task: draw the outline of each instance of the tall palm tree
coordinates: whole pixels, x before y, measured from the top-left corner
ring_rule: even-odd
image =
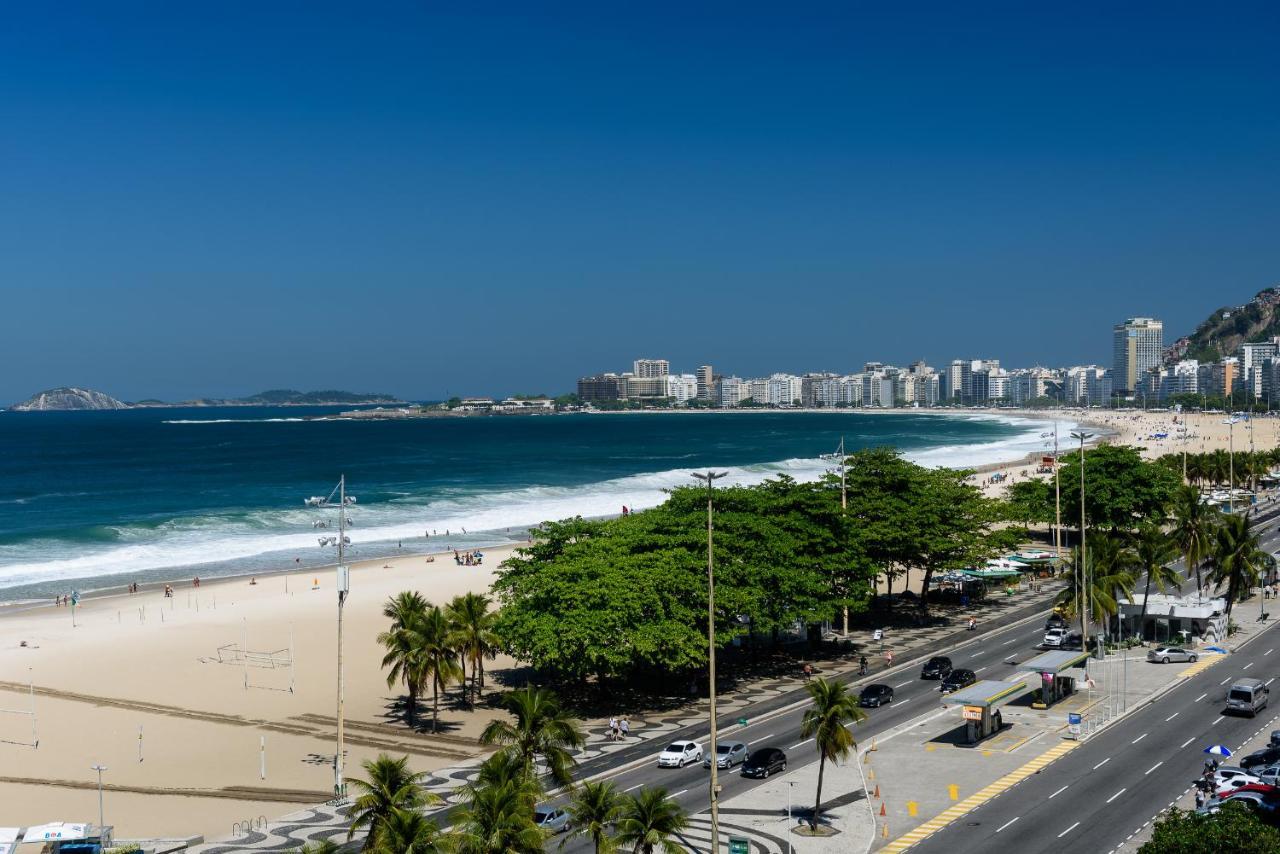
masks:
[[[451,628],[450,637],[451,643],[461,654],[465,662],[471,665],[471,702],[482,693],[484,686],[484,659],[494,657],[500,640],[492,629],[498,614],[490,611],[491,598],[481,594],[471,592],[454,598],[445,611]]]
[[[1087,552],[1087,596],[1089,617],[1096,623],[1109,626],[1111,617],[1118,613],[1118,597],[1131,595],[1136,581],[1132,554],[1127,553],[1123,542],[1118,535],[1099,533],[1089,540]],[[1074,583],[1059,593],[1056,602],[1067,614],[1081,615],[1083,636],[1083,616],[1080,599],[1081,587],[1079,550],[1075,549],[1073,559]]]
[[[637,795],[628,797],[624,803],[615,842],[621,847],[628,847],[636,854],[652,854],[656,851],[661,851],[665,854],[682,854],[685,848],[672,839],[688,826],[689,821],[682,808],[668,796],[665,788],[642,788]]]
[[[500,703],[515,718],[514,722],[500,719],[492,721],[481,734],[480,740],[482,744],[499,745],[520,759],[529,778],[535,778],[536,761],[541,758],[554,781],[560,785],[570,785],[570,770],[576,763],[572,751],[582,747],[584,736],[578,723],[564,711],[555,692],[537,687],[513,690],[502,697]]]
[[[381,824],[372,851],[376,854],[442,854],[451,850],[448,837],[440,829],[437,824],[415,809],[394,809]]]
[[[1225,582],[1228,587],[1226,616],[1229,630],[1233,605],[1243,585],[1251,585],[1260,582],[1263,570],[1271,564],[1272,558],[1260,548],[1258,536],[1250,530],[1248,515],[1226,515],[1224,522],[1217,529],[1212,550],[1209,559],[1210,570],[1209,581],[1219,587]]]
[[[416,626],[419,661],[423,682],[430,681],[432,688],[433,718],[432,732],[438,731],[439,694],[451,683],[462,682],[463,676],[456,649],[452,646],[448,621],[440,607],[433,607],[428,609]]]
[[[297,849],[292,849],[299,854],[337,854],[341,847],[330,839],[325,839],[308,843]]]
[[[404,611],[395,618],[392,628],[378,635],[377,640],[386,650],[380,666],[388,669],[387,684],[389,688],[402,680],[408,693],[407,719],[412,722],[416,719],[417,701],[423,689],[425,678],[422,659],[422,644],[419,630],[425,615],[425,606],[423,612]]]
[[[396,810],[407,810],[438,802],[439,798],[422,790],[421,775],[408,769],[408,756],[396,760],[383,753],[375,758],[361,763],[368,780],[351,779],[350,783],[358,793],[351,807],[352,822],[349,828],[348,841],[362,828],[369,832],[363,847],[366,851],[372,848],[383,823]]]
[[[850,693],[844,683],[818,678],[805,684],[814,704],[803,715],[801,727],[801,738],[814,737],[820,757],[820,763],[814,811],[810,820],[810,828],[816,828],[821,811],[823,777],[827,760],[838,761],[845,759],[856,747],[856,742],[846,724],[862,722],[866,717],[859,707],[857,697]]]
[[[1187,572],[1195,571],[1197,595],[1202,588],[1201,567],[1212,546],[1214,530],[1220,519],[1220,511],[1202,501],[1198,490],[1190,486],[1184,486],[1175,494],[1172,506],[1173,534],[1177,546],[1183,555]]]
[[[537,787],[522,777],[484,785],[466,786],[467,800],[455,816],[452,837],[454,848],[459,854],[542,854],[547,834],[533,821],[533,811],[537,795]]]
[[[616,849],[616,845],[609,835],[609,831],[621,818],[623,810],[623,798],[611,782],[585,782],[577,791],[568,807],[573,823],[573,829],[562,843],[561,848],[572,838],[580,835],[589,837],[593,842],[595,854],[608,854]]]
[[[1152,585],[1155,584],[1157,590],[1176,589],[1181,585],[1182,577],[1172,564],[1177,555],[1176,541],[1158,526],[1149,523],[1141,527],[1132,550],[1137,571],[1146,577],[1143,602],[1139,623],[1139,631],[1140,635],[1144,632],[1148,601]]]

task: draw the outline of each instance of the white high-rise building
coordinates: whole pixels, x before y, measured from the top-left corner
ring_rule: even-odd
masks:
[[[669,361],[664,359],[638,359],[633,362],[633,372],[636,377],[645,379],[665,377],[669,375]]]
[[[697,399],[701,401],[712,402],[715,395],[715,384],[713,368],[711,365],[699,366],[697,373]]]
[[[688,401],[697,398],[698,386],[697,377],[693,374],[667,374],[665,378],[666,388],[666,396],[671,399],[677,404],[684,404]]]
[[[747,385],[739,377],[732,376],[721,378],[716,384],[718,406],[723,407],[737,407],[747,396]]]
[[[1133,393],[1143,375],[1160,366],[1163,353],[1163,323],[1153,318],[1137,317],[1128,319],[1113,328],[1113,361],[1112,382],[1115,392]]]

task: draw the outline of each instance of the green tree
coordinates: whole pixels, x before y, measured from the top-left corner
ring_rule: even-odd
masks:
[[[1260,548],[1258,535],[1250,530],[1248,516],[1244,514],[1226,516],[1217,529],[1209,559],[1210,570],[1209,582],[1219,587],[1225,583],[1228,588],[1226,618],[1229,626],[1234,603],[1249,586],[1260,582],[1262,571],[1272,564],[1272,558]]]
[[[680,854],[685,850],[675,839],[688,825],[688,819],[683,810],[667,793],[664,788],[643,788],[635,795],[627,798],[623,806],[615,842],[621,847],[628,847],[636,854],[652,854],[656,851],[661,851],[665,854]]]
[[[349,782],[357,794],[351,808],[352,821],[348,833],[349,841],[360,828],[368,832],[363,849],[368,850],[374,846],[382,825],[395,810],[410,810],[439,801],[437,797],[422,790],[421,775],[408,769],[408,756],[396,759],[381,753],[376,759],[365,760],[362,764],[367,780],[352,778]]]
[[[460,651],[465,662],[469,662],[472,669],[471,677],[472,701],[482,693],[484,686],[484,658],[494,658],[500,640],[492,629],[497,615],[490,610],[491,600],[486,595],[471,592],[457,597],[447,606],[446,613],[450,627],[449,644]]]
[[[451,850],[448,837],[441,831],[437,824],[415,809],[394,809],[381,823],[372,850],[377,854],[442,854]]]
[[[585,782],[576,791],[567,809],[572,818],[573,828],[562,843],[562,848],[571,838],[582,835],[591,839],[596,854],[610,854],[616,847],[609,833],[623,815],[623,798],[611,782]]]
[[[1212,547],[1215,529],[1221,518],[1220,512],[1202,500],[1198,489],[1185,485],[1176,492],[1171,508],[1174,539],[1183,556],[1187,572],[1195,571],[1196,591],[1202,590],[1201,567]]]
[[[1086,592],[1090,619],[1105,626],[1109,624],[1110,618],[1118,613],[1118,597],[1131,595],[1136,581],[1133,571],[1134,560],[1132,554],[1128,553],[1123,540],[1117,535],[1098,533],[1088,538],[1086,551],[1088,567]],[[1064,613],[1081,617],[1081,635],[1086,633],[1080,598],[1082,588],[1081,581],[1079,549],[1075,549],[1072,556],[1073,583],[1058,594],[1055,601]]]
[[[1180,477],[1165,466],[1143,460],[1137,450],[1124,446],[1102,445],[1085,451],[1085,504],[1087,524],[1092,529],[1129,531],[1145,520],[1162,518],[1180,482]],[[1063,455],[1060,473],[1062,508],[1062,518],[1067,524],[1080,519],[1080,454],[1075,452]]]
[[[1280,831],[1266,824],[1251,810],[1242,804],[1227,802],[1216,813],[1201,815],[1194,812],[1171,809],[1154,824],[1151,839],[1140,847],[1139,854],[1203,854],[1208,851],[1235,854],[1272,854],[1280,849]]]
[[[416,627],[416,640],[419,645],[419,659],[423,682],[429,680],[432,686],[432,731],[438,731],[439,694],[451,683],[461,682],[463,678],[462,668],[458,662],[458,651],[452,646],[448,621],[440,607],[432,607],[426,611]]]
[[[859,707],[857,699],[843,683],[816,678],[805,685],[814,704],[807,709],[802,719],[801,738],[813,737],[820,756],[820,762],[814,810],[810,820],[810,827],[816,828],[821,812],[823,778],[827,759],[837,762],[846,759],[856,748],[856,742],[846,724],[864,721],[866,716]]]
[[[455,816],[452,837],[453,845],[458,854],[542,854],[546,837],[544,831],[534,823],[533,814],[538,788],[521,776],[487,784],[466,787],[467,800]],[[504,767],[500,761],[496,767]]]
[[[422,690],[425,679],[420,631],[424,618],[431,605],[415,591],[404,591],[389,599],[383,610],[384,615],[392,620],[391,628],[377,636],[377,642],[387,650],[380,665],[388,670],[387,687],[393,687],[397,681],[402,681],[408,693],[407,717],[412,722],[416,717],[417,700]]]
[[[534,780],[537,759],[541,759],[551,777],[558,785],[567,786],[571,784],[571,770],[576,763],[573,752],[584,744],[584,736],[578,723],[565,712],[554,692],[539,687],[513,690],[501,697],[501,705],[514,717],[514,721],[499,719],[489,722],[479,738],[482,744],[503,746],[504,750],[519,759],[529,780]]]
[[[308,843],[297,849],[292,849],[299,854],[337,854],[340,850],[340,846],[329,839],[326,839]]]
[[[1177,556],[1176,541],[1157,525],[1148,523],[1141,527],[1133,547],[1133,553],[1137,570],[1146,575],[1144,594],[1144,599],[1138,624],[1140,633],[1144,630],[1149,596],[1153,583],[1159,591],[1179,588],[1182,579],[1180,573],[1171,565]]]

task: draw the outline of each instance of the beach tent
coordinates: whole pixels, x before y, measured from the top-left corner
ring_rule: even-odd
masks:
[[[996,579],[1013,577],[1017,577],[1021,574],[1018,570],[1012,569],[993,567],[989,567],[981,569],[967,569],[960,571],[973,578],[986,579]]]

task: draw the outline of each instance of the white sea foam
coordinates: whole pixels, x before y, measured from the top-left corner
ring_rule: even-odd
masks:
[[[226,516],[214,515],[181,518],[157,527],[117,527],[118,543],[88,549],[68,558],[65,543],[25,543],[22,556],[11,562],[0,548],[1,588],[65,579],[129,574],[141,571],[243,560],[279,552],[283,564],[293,556],[316,552],[318,535],[331,532],[311,528],[312,521],[330,515],[324,511],[295,508]],[[361,544],[410,541],[420,544],[425,531],[440,531],[430,542],[441,548],[448,544],[442,532],[494,533],[492,539],[500,539],[508,528],[520,537],[524,528],[549,519],[616,514],[625,506],[639,510],[660,504],[670,488],[693,483],[690,468],[677,468],[574,486],[531,486],[513,490],[461,494],[428,502],[409,496],[382,503],[357,505],[351,514],[355,525],[349,533],[358,559]],[[1025,429],[1018,435],[993,442],[947,446],[909,452],[905,456],[923,465],[967,467],[1015,459],[1047,449],[1043,433],[1052,429],[1052,422],[1002,416],[974,415],[975,419],[996,420]],[[716,466],[730,474],[722,483],[749,485],[783,474],[802,481],[816,480],[832,467],[830,462],[817,459],[792,459],[747,466]],[[1059,437],[1067,436],[1074,423],[1059,422]]]

